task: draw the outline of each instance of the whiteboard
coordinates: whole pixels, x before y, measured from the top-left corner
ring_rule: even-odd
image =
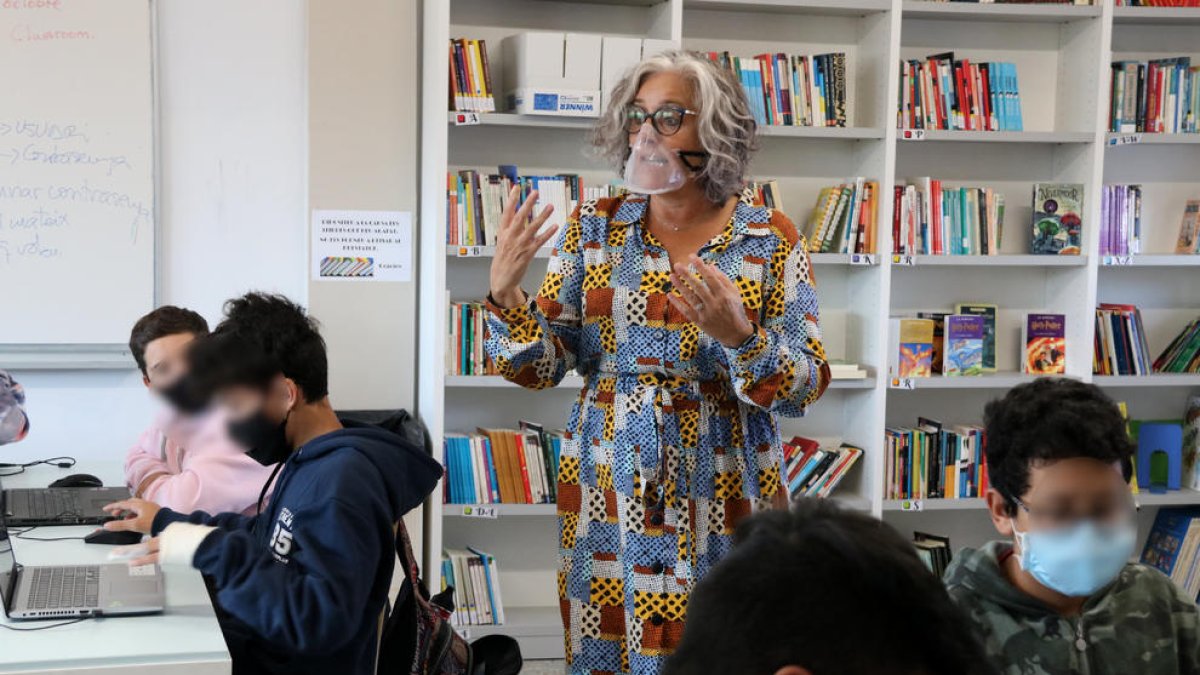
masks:
[[[153,307],[155,270],[153,27],[150,0],[0,0],[0,201],[0,345],[32,345],[117,344],[126,342],[134,321]]]

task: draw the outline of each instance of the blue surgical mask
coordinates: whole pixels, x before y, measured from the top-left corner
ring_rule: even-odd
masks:
[[[1013,523],[1013,530],[1020,549],[1018,559],[1021,568],[1032,575],[1039,583],[1066,596],[1077,597],[1090,596],[1114,580],[1129,560],[1134,550],[1137,529],[1133,523],[1115,524],[1100,524],[1085,519],[1072,525],[1051,530],[1020,532]]]

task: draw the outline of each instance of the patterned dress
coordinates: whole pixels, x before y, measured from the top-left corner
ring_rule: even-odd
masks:
[[[818,329],[817,299],[803,238],[783,214],[752,206],[744,195],[726,228],[701,249],[700,257],[717,265],[738,287],[756,332],[738,348],[725,348],[685,319],[666,298],[673,293],[668,253],[644,225],[647,198],[635,196],[583,203],[560,233],[541,289],[534,302],[506,310],[490,304],[488,351],[505,378],[533,390],[554,386],[573,368],[586,378],[570,416],[558,477],[560,565],[557,581],[570,672],[655,674],[681,639],[689,590],[730,548],[734,524],[753,511],[787,503],[780,476],[782,455],[775,415],[798,416],[824,392],[830,378]]]

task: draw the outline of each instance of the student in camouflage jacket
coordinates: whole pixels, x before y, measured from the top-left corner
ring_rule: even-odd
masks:
[[[1069,380],[1042,379],[1016,388],[986,407],[988,490],[987,501],[995,529],[1015,542],[992,542],[981,549],[961,551],[945,574],[950,595],[970,617],[986,652],[1002,675],[1200,675],[1200,624],[1196,604],[1156,568],[1129,562],[1136,534],[1134,507],[1127,485],[1133,448],[1118,409],[1097,387]]]

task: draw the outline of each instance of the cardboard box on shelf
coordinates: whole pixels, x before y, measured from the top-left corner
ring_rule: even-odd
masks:
[[[505,90],[508,107],[512,112],[522,114],[594,117],[600,113],[600,82],[602,55],[602,36],[595,34],[548,32],[528,32],[508,36],[503,42]]]

